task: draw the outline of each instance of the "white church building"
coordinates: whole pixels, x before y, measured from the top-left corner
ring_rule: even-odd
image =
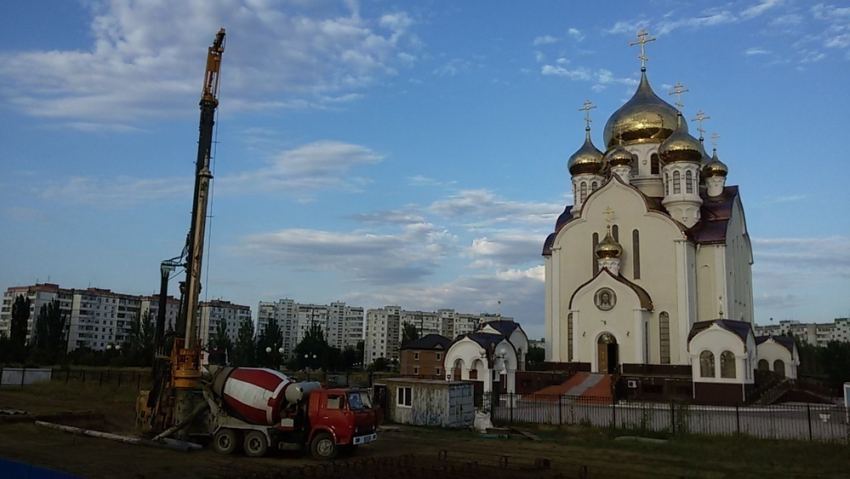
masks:
[[[639,33],[642,65],[640,82],[632,98],[610,116],[604,128],[600,150],[592,140],[589,100],[585,105],[587,125],[584,143],[568,160],[574,204],[568,205],[544,243],[546,361],[553,364],[580,364],[592,372],[650,377],[691,374],[690,395],[728,401],[747,401],[759,360],[758,347],[753,331],[752,249],[739,187],[727,184],[728,167],[718,157],[716,144],[712,155],[705,153],[702,124],[708,118],[701,112],[694,113],[699,139],[690,134],[680,95],[687,91],[677,84],[672,93],[680,96],[674,107],[659,97],[652,89],[646,73],[645,32]],[[796,364],[785,371],[789,377],[796,374]],[[641,385],[629,380],[629,387],[636,388]],[[773,342],[759,342],[775,349]]]

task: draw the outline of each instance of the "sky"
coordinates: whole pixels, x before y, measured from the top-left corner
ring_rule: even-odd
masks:
[[[543,336],[544,291],[542,246],[559,213],[572,201],[566,162],[584,140],[583,101],[592,100],[592,138],[599,147],[605,120],[633,94],[640,74],[639,48],[628,46],[642,27],[658,40],[646,45],[648,78],[658,95],[674,102],[667,94],[678,81],[690,90],[681,97],[687,119],[704,110],[706,137],[716,131],[718,155],[729,167],[728,183],[740,186],[754,252],[753,276],[756,324],[787,319],[822,323],[850,315],[850,195],[847,183],[850,52],[850,4],[786,0],[599,2],[232,0],[46,0],[4,3],[0,25],[0,289],[49,281],[68,288],[98,287],[129,294],[152,294],[159,289],[159,262],[181,252],[189,226],[200,99],[207,50],[219,28],[227,28],[217,119],[212,207],[201,299],[224,299],[256,309],[258,302],[289,298],[302,303],[342,302],[367,308],[397,305],[409,310],[452,308],[463,313],[499,313],[517,318],[532,338]]]

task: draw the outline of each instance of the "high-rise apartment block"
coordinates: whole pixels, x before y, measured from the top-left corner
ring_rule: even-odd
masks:
[[[480,322],[489,319],[514,320],[500,315],[486,314],[476,315],[459,313],[451,309],[441,309],[435,312],[413,311],[406,311],[397,306],[388,306],[378,309],[368,309],[366,316],[365,363],[370,365],[376,358],[398,359],[400,345],[403,335],[404,324],[415,325],[420,337],[429,334],[438,334],[450,339],[474,331]]]
[[[252,314],[249,306],[234,304],[228,301],[218,300],[203,302],[199,303],[199,333],[198,337],[201,345],[207,346],[222,322],[226,322],[226,333],[231,342],[235,342],[240,325],[244,320],[252,321]]]
[[[836,318],[833,323],[804,323],[794,320],[781,320],[778,324],[762,325],[754,325],[755,336],[786,336],[790,335],[802,341],[812,345],[825,346],[831,341],[845,342],[850,341],[850,318]]]
[[[301,304],[289,299],[282,299],[276,302],[260,302],[258,309],[258,322],[257,333],[263,331],[271,318],[275,318],[281,329],[283,340],[284,358],[292,358],[296,346],[307,334],[314,327],[321,330],[326,340],[330,346],[342,349],[349,347],[355,348],[359,342],[363,340],[363,307],[348,306],[343,302],[334,302],[329,305]]]
[[[10,287],[4,292],[0,314],[0,334],[10,335],[11,326],[11,309],[16,297],[23,295],[29,298],[31,302],[27,341],[31,340],[31,334],[41,307],[54,300],[58,300],[61,314],[66,317],[66,334],[68,352],[84,346],[93,350],[103,350],[112,345],[118,345],[128,341],[132,322],[137,315],[148,315],[146,320],[155,321],[159,310],[159,295],[145,296],[124,294],[101,288],[71,289],[62,288],[56,284],[46,283],[27,286]],[[199,335],[204,346],[215,330],[221,317],[228,320],[228,333],[231,334],[231,317],[234,323],[232,331],[234,340],[239,320],[245,317],[251,318],[250,307],[237,305],[224,301],[214,301],[200,304]],[[175,328],[180,305],[179,300],[169,296],[166,300],[166,329],[171,325]]]

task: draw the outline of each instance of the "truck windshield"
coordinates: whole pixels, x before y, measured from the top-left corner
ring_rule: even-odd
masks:
[[[367,393],[361,391],[354,391],[347,394],[350,410],[356,410],[371,409],[372,405]]]

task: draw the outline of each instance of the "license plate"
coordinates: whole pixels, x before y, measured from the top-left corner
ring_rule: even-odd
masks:
[[[368,435],[360,436],[354,438],[353,443],[355,445],[365,444],[371,442],[375,441],[377,437],[377,433],[373,433]]]

